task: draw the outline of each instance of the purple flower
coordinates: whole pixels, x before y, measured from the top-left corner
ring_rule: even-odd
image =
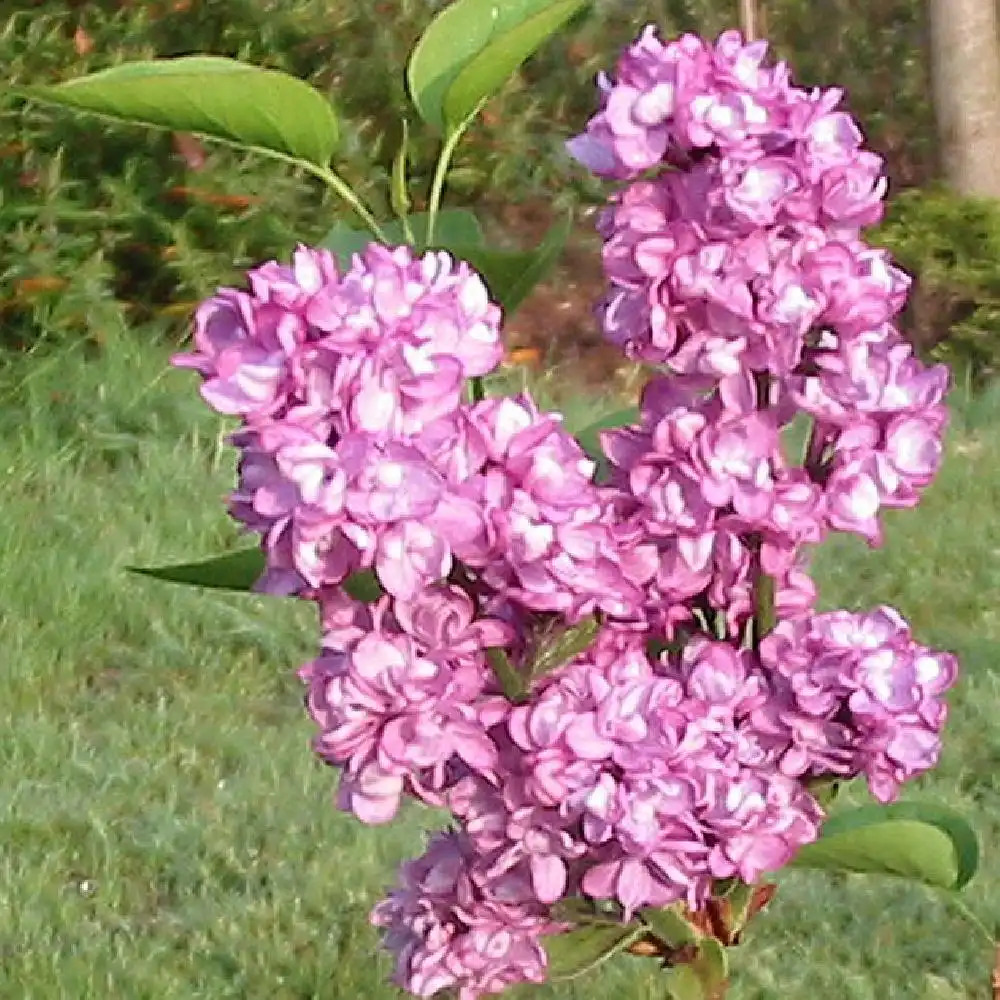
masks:
[[[238,484],[228,503],[233,518],[260,538],[267,568],[255,589],[315,601],[324,637],[320,654],[300,670],[319,755],[340,772],[337,803],[368,824],[389,822],[406,796],[451,812],[455,826],[402,868],[399,887],[373,911],[400,986],[421,997],[448,991],[468,1000],[546,978],[545,935],[561,931],[552,906],[580,894],[617,902],[628,916],[647,906],[704,906],[720,878],[755,883],[817,837],[823,811],[808,791],[813,778],[864,776],[881,802],[936,762],[956,659],[917,644],[897,611],[815,613],[807,549],[837,528],[880,542],[882,508],[914,506],[942,462],[947,370],[923,365],[893,326],[911,281],[860,234],[881,216],[887,180],[837,91],[793,87],[786,65],[766,63],[767,45],[725,31],[713,44],[689,34],[666,42],[649,26],[599,82],[600,108],[569,151],[597,174],[627,182],[598,217],[607,290],[597,309],[606,337],[628,356],[660,366],[643,389],[637,423],[601,435],[610,475],[595,484],[596,465],[561,422],[526,394],[466,403],[465,380],[489,374],[501,360],[500,310],[473,269],[443,252],[368,245],[341,274],[329,252],[298,247],[289,266],[271,262],[249,272],[247,292],[224,288],[196,313],[193,351],[173,361],[202,375],[202,397],[219,412],[240,417]],[[812,422],[803,462],[787,457],[783,432],[801,415]],[[371,605],[350,598],[348,577],[365,570],[382,592]],[[757,628],[763,584],[773,584],[774,628],[762,639]],[[590,643],[555,660],[567,630],[594,624]]]
[[[935,765],[940,749],[939,733],[948,711],[941,695],[954,683],[958,668],[953,655],[935,652],[912,641],[907,623],[892,608],[882,607],[864,616],[841,611],[781,622],[761,646],[762,663],[773,671],[776,685],[774,701],[759,711],[759,724],[775,738],[781,737],[781,770],[793,775],[866,774],[873,795],[883,803],[895,799],[900,785]]]
[[[649,663],[642,651],[642,637],[611,629],[590,652],[551,680],[529,705],[514,708],[506,725],[515,753],[501,749],[501,759],[513,768],[502,798],[494,794],[491,805],[459,816],[483,826],[482,815],[507,813],[507,825],[488,822],[493,850],[499,837],[512,838],[510,822],[533,801],[540,811],[531,812],[534,842],[548,860],[536,861],[539,890],[548,902],[556,886],[578,884],[590,895],[618,900],[627,911],[686,899],[693,907],[703,903],[713,878],[737,874],[751,882],[786,863],[798,847],[816,837],[821,813],[796,780],[782,775],[767,758],[759,768],[740,758],[740,727],[769,700],[770,690],[766,674],[750,653],[726,643],[694,642],[687,647],[680,662]],[[521,858],[526,848],[518,838],[501,856]]]
[[[203,304],[196,311],[194,337],[196,351],[191,354],[174,356],[172,363],[176,366],[196,369],[204,378],[201,393],[206,402],[220,413],[251,418],[265,415],[282,404],[281,386],[286,374],[287,356],[284,346],[258,328],[259,309],[249,295],[233,290],[225,290]]]
[[[339,795],[340,805],[368,823],[381,823],[393,818],[404,790],[432,802],[440,802],[440,795],[462,769],[492,776],[497,762],[495,747],[478,722],[474,700],[484,691],[489,679],[480,648],[469,649],[468,625],[457,637],[466,639],[458,649],[425,648],[391,619],[388,598],[376,607],[371,630],[352,640],[339,630],[329,650],[299,672],[308,685],[309,712],[320,729],[315,748],[323,758],[344,768]],[[431,616],[449,615],[449,602],[436,593],[427,612]],[[483,639],[506,638],[506,632],[486,623]],[[414,630],[418,609],[412,605],[403,617]]]
[[[460,1000],[473,1000],[484,995],[498,993],[516,984],[544,982],[547,959],[541,937],[560,929],[534,895],[522,867],[491,875],[466,838],[457,834],[444,834],[433,837],[424,856],[401,867],[399,887],[373,909],[371,922],[382,929],[384,944],[395,960],[394,982],[416,996],[430,997],[444,990],[455,990]]]

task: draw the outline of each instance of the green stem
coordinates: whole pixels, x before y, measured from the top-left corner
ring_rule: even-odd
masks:
[[[387,243],[387,237],[377,221],[346,182],[340,176],[330,169],[316,166],[300,160],[301,165],[327,184],[343,201],[349,205],[364,222],[371,233],[381,243]]]
[[[458,144],[468,127],[479,113],[486,101],[482,100],[464,120],[448,134],[442,146],[435,168],[428,200],[427,241],[428,245],[433,245],[437,216],[439,212],[445,183],[450,163]]]
[[[445,182],[451,159],[461,137],[461,130],[456,130],[448,136],[442,147],[435,169],[428,202],[427,243],[432,245]]]
[[[387,243],[386,235],[373,215],[343,178],[329,168],[277,151],[254,146],[249,148],[268,157],[302,169],[321,180],[348,205],[353,209],[377,241]]]
[[[407,243],[411,246],[415,245],[414,235],[409,219],[409,211],[411,207],[408,191],[407,165],[409,142],[409,127],[405,117],[402,121],[402,136],[399,148],[394,158],[391,179],[391,195],[390,199],[393,210],[401,224]]]
[[[952,905],[958,913],[980,932],[989,944],[994,947],[997,943],[996,938],[984,922],[964,901],[956,892],[946,891],[942,894]]]
[[[775,593],[775,579],[764,573],[760,566],[759,542],[758,547],[754,555],[756,574],[753,587],[754,617],[753,641],[754,648],[758,649],[761,642],[776,625]]]
[[[752,590],[753,609],[752,648],[758,650],[762,641],[776,625],[776,580],[763,572],[761,550],[764,541],[758,536],[754,540],[752,548],[753,581]],[[756,406],[759,412],[768,409],[771,384],[771,376],[766,372],[754,372],[753,375],[756,398]]]

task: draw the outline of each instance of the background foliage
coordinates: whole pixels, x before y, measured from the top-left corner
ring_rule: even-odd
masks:
[[[130,325],[145,324],[143,336],[184,331],[192,304],[257,261],[287,254],[297,240],[316,240],[342,212],[317,181],[238,152],[160,133],[102,123],[101,142],[93,142],[93,119],[5,100],[0,107],[0,341],[9,346],[32,346],[41,338],[81,337],[99,343]],[[397,143],[400,115],[406,108],[401,67],[412,42],[438,5],[424,0],[381,0],[365,5],[334,0],[38,0],[7,15],[0,26],[0,64],[13,82],[53,82],[130,59],[201,51],[237,57],[300,75],[334,98],[346,122],[342,169],[351,182],[376,204]],[[558,209],[578,205],[578,226],[562,271],[521,316],[510,339],[554,359],[584,360],[584,374],[605,378],[612,356],[599,348],[588,307],[601,286],[589,212],[604,195],[562,152],[563,140],[580,128],[594,107],[593,77],[645,21],[657,21],[668,32],[695,30],[713,33],[736,23],[736,0],[595,0],[595,10],[529,63],[503,96],[495,100],[460,151],[449,182],[454,194],[475,205],[488,224],[522,246],[537,240]],[[761,0],[761,29],[806,86],[846,80],[849,104],[888,161],[894,197],[936,177],[934,132],[923,48],[925,27],[920,0]],[[996,367],[995,290],[1000,285],[995,212],[936,192],[896,197],[881,237],[918,280],[919,290],[905,324],[919,346],[982,376]],[[417,210],[434,150],[419,134],[415,145]]]

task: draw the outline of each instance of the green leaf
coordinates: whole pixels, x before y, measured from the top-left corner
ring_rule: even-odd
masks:
[[[728,956],[725,948],[716,938],[706,937],[701,939],[698,954],[692,963],[672,967],[666,971],[666,978],[668,993],[674,1000],[712,1000],[728,979]]]
[[[580,446],[589,457],[600,462],[605,458],[601,445],[600,436],[603,431],[616,429],[638,423],[641,419],[639,410],[636,406],[613,412],[599,419],[585,428],[575,435]]]
[[[12,88],[20,96],[134,123],[192,133],[263,151],[269,151],[326,168],[340,136],[335,112],[324,96],[303,81],[279,71],[261,68],[224,57],[196,55],[127,63],[55,85]]]
[[[411,52],[407,68],[407,85],[416,109],[424,121],[440,129],[456,125],[503,82],[498,73],[510,74],[576,12],[584,7],[589,0],[454,0],[433,19]],[[471,72],[460,84],[459,79],[467,70]],[[537,20],[533,28],[521,28]],[[458,84],[454,96],[449,92]]]
[[[572,228],[572,215],[568,214],[553,225],[540,245],[532,251],[499,251],[480,246],[451,242],[439,235],[435,240],[435,245],[446,250],[459,260],[465,260],[481,274],[490,292],[491,298],[502,306],[508,320],[530,293],[549,273],[561,254]]]
[[[709,1000],[710,994],[706,993],[702,981],[693,968],[688,965],[679,965],[666,970],[665,976],[667,995],[671,1000]]]
[[[698,942],[702,936],[699,930],[684,917],[678,905],[664,908],[648,908],[641,911],[640,915],[659,939],[672,948],[678,949]]]
[[[587,4],[590,0],[560,0],[503,34],[496,36],[470,61],[461,70],[447,89],[443,103],[443,117],[445,126],[448,131],[458,128],[481,103],[497,94],[525,61],[562,28]],[[495,10],[497,3],[491,5]]]
[[[543,634],[535,640],[533,657],[529,673],[530,678],[534,680],[544,676],[568,662],[585,651],[592,643],[601,627],[601,623],[597,616],[593,614],[568,628]]]
[[[909,879],[942,889],[960,890],[972,879],[978,867],[979,847],[975,832],[964,818],[946,807],[920,802],[904,802],[886,806],[868,805],[835,814],[824,826],[819,840],[802,848],[792,863],[792,867],[845,872],[887,875]]]
[[[199,587],[240,592],[250,592],[266,570],[266,560],[262,550],[256,547],[224,554],[196,562],[157,567],[127,567],[126,571],[168,582]],[[352,597],[365,603],[373,603],[381,597],[383,592],[373,571],[361,570],[349,576],[343,583],[343,589]]]
[[[835,776],[827,776],[825,777],[808,780],[806,784],[807,790],[826,811],[835,802],[844,784],[843,778],[839,778]]]
[[[349,596],[363,603],[374,603],[382,597],[384,592],[374,571],[369,569],[358,571],[350,575],[343,583],[343,589]]]
[[[496,647],[491,647],[486,650],[487,659],[500,685],[504,695],[513,702],[520,702],[528,692],[528,686],[525,679],[515,669],[503,649]]]
[[[750,914],[750,908],[757,890],[755,886],[738,880],[725,895],[730,907],[730,918],[728,922],[728,928],[731,934],[735,935],[741,933],[745,928],[748,922]]]
[[[544,943],[548,958],[549,980],[556,982],[574,979],[592,971],[609,959],[622,951],[645,934],[644,926],[634,922],[626,925],[599,923],[587,924],[565,933],[546,937]]]
[[[477,218],[472,212],[462,209],[444,209],[437,216],[435,243],[443,245],[453,244],[480,247],[485,237]],[[350,267],[352,254],[361,252],[376,240],[368,230],[360,230],[338,223],[326,234],[320,245],[334,253],[342,267]],[[427,213],[416,213],[408,217],[413,234],[415,248],[425,250],[428,219]],[[397,220],[382,225],[389,246],[402,245],[408,242],[402,223]]]
[[[127,567],[128,571],[169,582],[214,589],[247,592],[259,580],[266,568],[265,556],[261,549],[255,547],[221,555],[197,562],[149,568],[137,567]]]
[[[606,905],[608,901],[599,901],[577,897],[570,897],[559,901],[551,907],[554,921],[575,924],[611,924],[615,926],[621,926],[621,921],[614,911],[601,910],[599,905]]]
[[[638,407],[630,407],[606,415],[580,431],[575,436],[582,449],[596,464],[594,481],[598,483],[605,482],[609,476],[610,465],[601,445],[601,432],[639,423],[641,417]]]

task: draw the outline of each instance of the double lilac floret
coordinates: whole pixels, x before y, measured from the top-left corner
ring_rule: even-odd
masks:
[[[824,814],[810,790],[821,779],[863,777],[881,802],[936,763],[956,659],[918,645],[896,611],[816,613],[803,550],[839,529],[879,542],[881,509],[914,505],[941,465],[947,370],[922,365],[893,326],[910,280],[861,238],[861,228],[880,219],[886,186],[881,165],[839,103],[841,92],[795,89],[783,64],[764,66],[765,46],[725,32],[713,46],[690,35],[665,43],[648,27],[601,85],[601,110],[569,149],[596,174],[625,182],[599,220],[608,290],[599,310],[606,336],[629,356],[661,366],[643,390],[638,423],[603,434],[604,475],[554,413],[542,412],[528,394],[468,403],[466,382],[490,374],[502,360],[501,315],[479,274],[447,254],[371,245],[342,270],[327,251],[298,248],[289,267],[270,262],[249,273],[249,290],[225,289],[197,310],[194,351],[174,360],[201,373],[203,398],[218,412],[238,418],[239,480],[228,509],[261,542],[267,568],[256,589],[315,600],[322,620],[322,650],[302,671],[318,756],[341,771],[337,803],[366,823],[389,822],[407,798],[451,810],[456,825],[401,870],[400,885],[372,914],[395,961],[394,981],[419,997],[450,989],[466,1000],[547,978],[546,936],[565,930],[557,904],[576,895],[615,902],[626,916],[648,906],[704,907],[720,878],[756,882],[816,837]],[[785,433],[797,416],[812,425],[801,465],[787,459]],[[761,636],[762,583],[772,583],[776,627]],[[590,628],[591,643],[553,660],[553,648]],[[378,589],[368,604],[349,595],[358,579]]]

